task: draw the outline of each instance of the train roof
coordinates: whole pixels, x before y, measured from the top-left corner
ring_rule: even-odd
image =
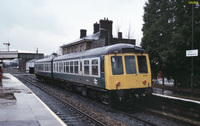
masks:
[[[54,61],[56,61],[64,59],[71,59],[81,57],[85,58],[84,57],[98,56],[108,54],[113,54],[111,53],[115,54],[116,52],[119,53],[125,53],[129,52],[142,53],[146,52],[145,50],[137,46],[129,44],[120,43],[118,44],[107,46],[101,47],[88,50],[81,52],[73,53],[60,56],[54,58]]]
[[[51,62],[54,57],[51,57],[49,58],[40,59],[34,62],[37,62],[35,63],[40,62]]]

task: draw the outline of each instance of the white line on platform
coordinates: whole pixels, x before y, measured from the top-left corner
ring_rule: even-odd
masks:
[[[183,101],[192,102],[198,104],[200,104],[200,101],[190,100],[192,99],[187,99],[176,97],[164,95],[160,94],[152,93],[154,95],[167,98],[179,100]]]

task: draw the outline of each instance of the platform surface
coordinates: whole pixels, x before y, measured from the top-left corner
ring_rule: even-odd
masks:
[[[181,93],[174,91],[169,90],[167,89],[153,88],[153,95],[157,95],[158,96],[167,98],[180,100],[184,101],[191,102],[195,103],[200,104],[200,98],[199,94],[196,94],[196,96],[193,96],[187,93]]]
[[[47,107],[35,94],[22,83],[13,76],[10,74],[4,74],[4,78],[2,80],[2,84],[0,84],[0,126],[65,126],[65,123]]]

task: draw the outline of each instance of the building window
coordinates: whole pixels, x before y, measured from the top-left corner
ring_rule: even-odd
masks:
[[[75,52],[79,51],[77,50],[77,46],[75,46]]]
[[[69,55],[70,51],[70,47],[68,47],[67,52]]]
[[[71,47],[71,53],[73,53],[73,47]]]
[[[80,51],[83,51],[83,45],[80,45]]]

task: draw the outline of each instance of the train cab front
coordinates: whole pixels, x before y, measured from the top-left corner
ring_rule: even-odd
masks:
[[[151,72],[148,54],[144,53],[118,53],[116,54],[111,54],[105,55],[105,81],[106,89],[110,91],[113,95],[118,96],[119,100],[130,99],[131,97],[142,96],[151,95],[153,90],[152,91],[151,82]]]

